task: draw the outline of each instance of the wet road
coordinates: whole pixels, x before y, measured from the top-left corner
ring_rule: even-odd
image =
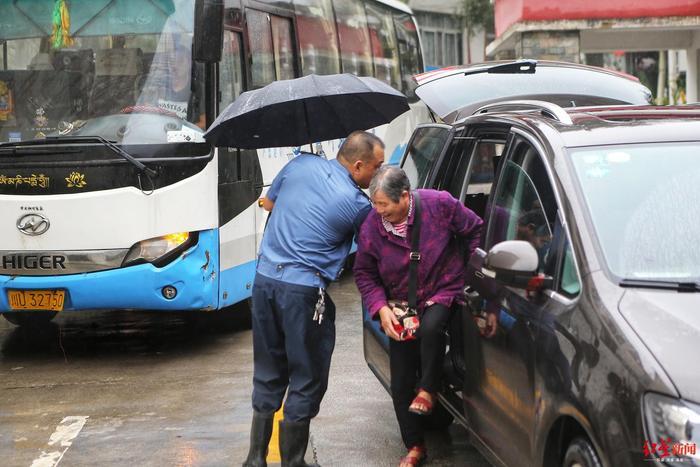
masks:
[[[166,466],[239,466],[247,453],[252,369],[252,338],[241,308],[229,312],[205,315],[113,312],[66,314],[57,318],[51,325],[37,331],[17,328],[0,318],[0,465],[11,467],[89,466],[100,465]],[[328,392],[318,417],[311,424],[311,446],[306,460],[314,458],[323,466],[391,466],[404,453],[389,396],[367,367],[363,359],[358,295],[351,278],[347,277],[329,291],[337,306],[337,340]],[[448,432],[429,435],[430,465],[487,466],[486,461],[468,444],[466,432],[454,424]]]

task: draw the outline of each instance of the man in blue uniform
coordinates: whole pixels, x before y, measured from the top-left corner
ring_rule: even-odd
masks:
[[[334,161],[310,154],[303,154],[290,161],[275,178],[264,200],[264,208],[271,212],[261,246],[252,294],[253,310],[254,371],[252,403],[254,412],[249,453],[243,467],[266,466],[267,448],[272,431],[273,415],[281,407],[284,395],[288,391],[284,409],[284,421],[280,423],[280,453],[283,467],[307,467],[304,458],[308,444],[310,420],[318,414],[320,404],[327,387],[331,357],[335,343],[335,307],[325,288],[338,277],[352,244],[352,240],[370,209],[370,203],[362,188],[367,188],[374,174],[384,161],[384,145],[380,139],[370,133],[360,131],[350,134],[341,147]]]

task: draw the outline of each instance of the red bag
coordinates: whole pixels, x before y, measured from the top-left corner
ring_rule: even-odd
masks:
[[[399,335],[401,341],[407,341],[416,339],[416,333],[420,325],[419,319],[416,311],[408,306],[407,302],[399,301],[389,301],[389,306],[392,310],[399,323],[394,325],[394,329]]]

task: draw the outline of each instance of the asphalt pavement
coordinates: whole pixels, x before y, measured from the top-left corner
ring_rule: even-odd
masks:
[[[102,466],[237,466],[245,459],[251,415],[250,396],[252,385],[252,336],[243,306],[228,311],[204,313],[86,312],[59,315],[50,326],[39,329],[18,328],[0,318],[0,464],[7,467]],[[329,388],[318,417],[313,420],[307,461],[316,460],[323,466],[393,466],[404,453],[389,396],[364,363],[359,296],[351,277],[346,276],[329,290],[337,306],[337,342],[332,365]],[[470,445],[465,430],[454,424],[448,431],[429,434],[430,465],[479,467],[489,465]],[[279,454],[273,445],[269,455],[270,466],[278,464]]]

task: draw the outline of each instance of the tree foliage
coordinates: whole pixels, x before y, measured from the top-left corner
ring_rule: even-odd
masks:
[[[463,15],[465,27],[470,30],[481,27],[487,30],[492,30],[494,18],[493,15],[493,5],[491,0],[462,0]]]

